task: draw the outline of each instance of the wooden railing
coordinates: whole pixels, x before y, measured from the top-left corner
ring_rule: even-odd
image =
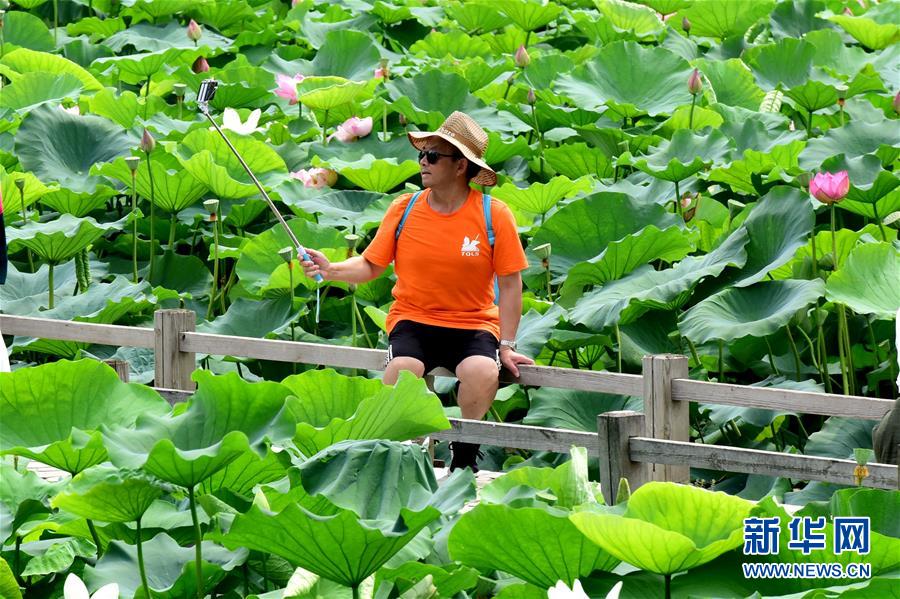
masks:
[[[601,486],[608,501],[613,501],[619,477],[628,478],[633,489],[651,479],[689,483],[689,467],[854,485],[855,461],[694,443],[689,443],[689,401],[874,420],[880,420],[896,405],[894,400],[723,384],[689,380],[687,358],[675,355],[644,356],[642,375],[636,375],[541,366],[521,366],[518,379],[504,371],[500,378],[503,382],[644,397],[644,413],[625,411],[598,414],[598,433],[451,418],[451,429],[434,434],[435,439],[489,444],[513,448],[565,452],[574,445],[587,447],[590,453],[601,458]],[[196,354],[222,355],[336,367],[381,370],[387,352],[380,350],[201,333],[195,332],[195,314],[186,310],[159,310],[154,315],[154,329],[0,315],[2,334],[155,349],[155,386],[171,402],[185,400],[195,387],[190,375],[196,367]],[[864,486],[898,489],[898,465],[869,464]],[[447,370],[437,369],[430,375],[453,376]]]

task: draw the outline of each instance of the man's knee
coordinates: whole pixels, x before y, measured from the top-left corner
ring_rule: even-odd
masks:
[[[485,356],[470,356],[461,362],[456,369],[457,378],[464,384],[472,384],[481,387],[492,387],[498,385],[499,373],[495,360]]]
[[[423,377],[425,365],[419,360],[415,358],[402,356],[393,358],[387,365],[385,369],[384,380],[385,384],[394,384],[399,376],[399,372],[403,370],[410,371],[418,377]]]

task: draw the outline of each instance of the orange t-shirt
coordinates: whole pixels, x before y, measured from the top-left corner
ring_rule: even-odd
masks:
[[[454,328],[487,330],[499,339],[499,309],[494,303],[493,274],[508,275],[526,269],[528,263],[519,239],[513,215],[502,201],[491,199],[491,215],[495,238],[493,251],[488,240],[481,192],[471,189],[465,203],[453,214],[443,214],[434,210],[427,202],[430,188],[421,193],[406,220],[400,238],[395,243],[395,231],[413,194],[402,195],[392,202],[373,241],[363,253],[365,258],[375,265],[388,266],[393,260],[397,279],[393,292],[394,300],[385,323],[389,333],[400,320],[409,320],[425,324]]]

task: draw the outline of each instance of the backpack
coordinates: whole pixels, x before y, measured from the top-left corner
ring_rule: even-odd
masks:
[[[482,193],[483,214],[484,214],[489,244],[493,251],[495,240],[495,234],[492,226],[491,207],[491,199],[490,195]],[[420,190],[413,194],[397,226],[395,233],[395,244],[399,239],[400,235],[407,219],[411,211],[422,191]],[[494,281],[494,288],[495,298],[494,303],[498,305],[499,299],[499,286],[497,278],[495,274]]]

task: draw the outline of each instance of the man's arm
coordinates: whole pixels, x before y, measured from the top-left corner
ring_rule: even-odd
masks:
[[[517,272],[509,275],[498,276],[500,329],[501,339],[506,340],[515,340],[518,327],[521,318],[522,302],[522,287],[521,274]],[[515,376],[519,376],[518,364],[535,364],[532,359],[522,354],[516,352],[506,346],[500,346],[500,359],[504,366]]]
[[[332,263],[321,252],[306,248],[313,261],[305,261],[301,262],[305,275],[313,279],[316,274],[321,274],[325,280],[346,282],[355,284],[364,283],[380,276],[386,268],[371,262],[362,256],[356,256],[340,262]]]

